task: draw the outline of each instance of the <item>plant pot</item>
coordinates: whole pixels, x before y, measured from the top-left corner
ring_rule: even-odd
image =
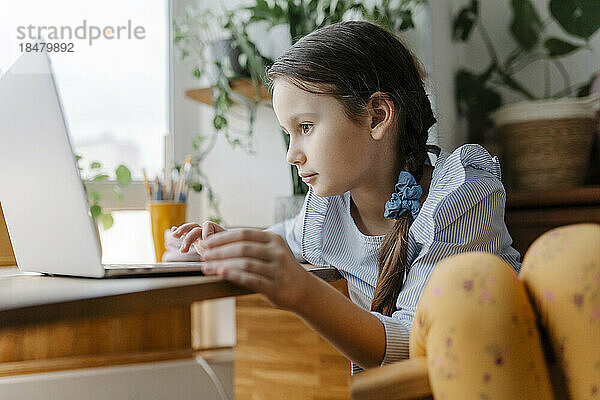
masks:
[[[280,222],[294,217],[302,210],[305,198],[305,195],[295,195],[293,196],[277,197],[275,201],[274,223]]]
[[[596,129],[595,122],[595,111],[600,105],[600,95],[579,99],[572,99],[525,101],[500,107],[492,116],[496,126],[495,132],[500,145],[504,182],[508,189],[524,191],[547,190],[580,186],[584,183],[592,152],[591,146]]]
[[[235,42],[232,38],[226,39],[216,40],[209,43],[207,47],[207,57],[208,65],[206,69],[210,85],[214,85],[224,73],[224,70],[229,69],[234,75],[243,76],[248,76],[250,75],[248,71],[240,65],[239,60],[241,53],[239,47],[235,46]]]

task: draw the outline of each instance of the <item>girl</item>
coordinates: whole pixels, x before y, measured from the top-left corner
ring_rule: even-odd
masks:
[[[286,160],[297,167],[299,174],[310,188],[299,216],[261,231],[249,229],[227,230],[211,222],[186,224],[172,229],[174,237],[183,239],[180,251],[186,254],[192,247],[205,262],[204,274],[218,275],[234,283],[264,294],[277,306],[294,312],[353,362],[353,372],[409,358],[409,340],[418,301],[431,274],[440,260],[460,253],[476,251],[491,253],[514,275],[520,270],[520,255],[512,246],[504,221],[505,192],[501,182],[499,161],[479,145],[463,145],[450,154],[426,143],[429,129],[435,121],[415,58],[394,35],[371,23],[352,21],[327,26],[304,37],[278,58],[268,72],[273,91],[273,108],[282,128],[291,138]],[[329,285],[305,271],[299,262],[335,266],[348,282],[351,301]]]

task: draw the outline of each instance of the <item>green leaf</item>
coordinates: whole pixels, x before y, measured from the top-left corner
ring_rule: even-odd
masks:
[[[491,125],[491,120],[488,115],[502,104],[502,100],[500,94],[492,88],[487,87],[486,81],[482,80],[482,76],[489,75],[490,68],[481,75],[476,75],[466,70],[460,70],[456,76],[456,96],[459,114],[471,118],[476,118],[482,121],[483,125],[487,126]]]
[[[210,217],[209,220],[217,224],[220,224],[221,223],[221,219],[217,217]]]
[[[582,47],[581,46],[567,42],[557,38],[552,37],[548,39],[544,42],[544,46],[547,50],[550,57],[554,57],[563,56],[576,50]]]
[[[201,135],[197,135],[199,136],[195,136],[192,140],[192,143],[194,150],[198,150],[200,147],[200,146],[207,138]]]
[[[227,120],[224,116],[220,115],[215,115],[214,119],[213,120],[213,124],[216,130],[221,130],[227,126]]]
[[[461,41],[465,41],[468,39],[471,32],[478,18],[479,2],[478,0],[472,0],[470,5],[462,8],[454,20],[453,25],[453,36],[454,40]]]
[[[100,215],[100,219],[102,223],[104,231],[110,229],[113,225],[114,221],[112,216],[113,215],[104,213]]]
[[[93,218],[97,218],[98,217],[102,214],[102,210],[100,206],[96,204],[90,207],[90,211],[92,215]]]
[[[95,161],[90,164],[90,169],[100,169],[102,166],[100,162],[96,161]]]
[[[75,155],[75,158],[77,162],[82,159],[82,156],[78,155]]]
[[[600,0],[550,0],[550,12],[552,15],[565,31],[571,34],[587,40],[600,28]]]
[[[576,96],[579,97],[585,97],[589,95],[591,88],[591,84],[589,83],[585,84],[583,84],[578,87],[576,91]]]
[[[123,199],[123,195],[121,187],[117,185],[114,185],[113,188],[113,193],[121,202]]]
[[[196,192],[201,192],[203,189],[203,185],[201,183],[197,182],[193,182],[191,185],[191,188]]]
[[[125,166],[123,165],[119,165],[115,172],[119,186],[126,186],[130,184],[131,180],[131,173],[129,169]]]
[[[109,178],[109,176],[105,174],[98,174],[91,179],[94,181],[103,181]]]
[[[584,97],[589,95],[591,90],[591,87],[598,76],[599,76],[600,72],[594,72],[586,83],[582,84],[577,88],[576,95],[578,97]]]
[[[192,73],[195,78],[200,79],[202,76],[202,71],[198,68],[200,67],[194,67]]]
[[[396,30],[398,31],[402,31],[414,28],[415,27],[414,22],[412,16],[412,10],[408,9],[406,10],[399,10],[397,13],[397,18],[398,16],[401,22],[399,26]]]
[[[542,22],[534,6],[530,0],[511,0],[511,4],[513,12],[513,19],[510,26],[510,30],[519,45],[526,50],[530,50],[539,42],[539,35],[543,27]]]
[[[90,191],[89,193],[89,197],[92,203],[94,204],[100,201],[101,197],[99,193],[96,191]]]

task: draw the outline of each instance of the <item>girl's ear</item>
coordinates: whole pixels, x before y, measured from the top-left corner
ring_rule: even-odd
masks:
[[[375,140],[381,140],[389,129],[393,124],[396,117],[396,111],[395,106],[391,98],[388,94],[381,92],[375,92],[370,98],[367,105],[370,123],[369,127],[371,136]]]

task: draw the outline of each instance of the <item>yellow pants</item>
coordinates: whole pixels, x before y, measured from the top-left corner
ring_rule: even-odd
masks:
[[[536,240],[525,255],[519,276],[506,262],[494,255],[483,253],[467,253],[445,259],[436,266],[418,304],[410,339],[410,357],[427,356],[430,384],[435,399],[485,400],[532,399],[558,399],[556,385],[566,386],[570,399],[600,399],[600,224],[578,224],[555,229],[546,233]],[[555,362],[564,377],[562,383],[550,380],[549,366]]]

